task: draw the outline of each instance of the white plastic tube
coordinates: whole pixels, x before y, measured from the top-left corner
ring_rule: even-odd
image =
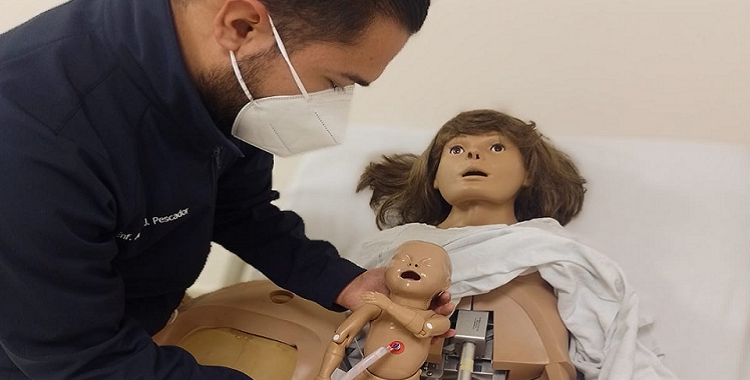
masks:
[[[364,358],[358,363],[349,370],[340,380],[351,380],[366,370],[370,366],[387,354],[390,351],[387,345],[379,348],[369,355]]]

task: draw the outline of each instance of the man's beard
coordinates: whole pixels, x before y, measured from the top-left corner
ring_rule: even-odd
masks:
[[[239,112],[249,101],[241,87],[230,65],[225,69],[213,69],[198,75],[196,82],[196,86],[201,97],[214,122],[225,135],[229,136],[235,119]],[[258,93],[257,89],[261,86],[263,73],[267,72],[272,62],[279,54],[278,49],[274,46],[262,52],[237,61],[244,80],[250,94]]]

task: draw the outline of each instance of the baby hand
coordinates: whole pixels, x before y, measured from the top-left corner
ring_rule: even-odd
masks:
[[[333,336],[332,340],[334,343],[339,344],[345,343],[346,340],[350,337],[351,333],[350,334],[350,329],[346,328],[339,331],[336,331]]]
[[[367,291],[362,294],[362,300],[367,304],[372,304],[377,306],[383,309],[387,309],[391,305],[392,301],[388,297],[381,293],[377,292]]]

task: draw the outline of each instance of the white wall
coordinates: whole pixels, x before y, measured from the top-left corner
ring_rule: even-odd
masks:
[[[0,0],[0,24],[0,34],[25,21],[37,14],[57,5],[64,3],[64,0]]]

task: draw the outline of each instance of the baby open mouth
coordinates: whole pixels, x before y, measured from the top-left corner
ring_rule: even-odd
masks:
[[[415,272],[413,271],[405,271],[407,272],[403,272],[400,277],[404,279],[419,281],[421,278],[421,276]]]

